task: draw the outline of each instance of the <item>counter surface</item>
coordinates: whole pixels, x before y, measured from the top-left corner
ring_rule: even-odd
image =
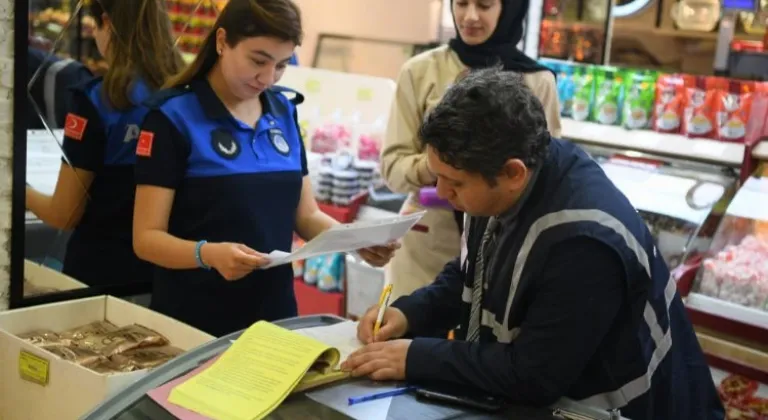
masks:
[[[377,410],[360,416],[351,417],[332,408],[327,404],[318,403],[306,394],[315,393],[314,398],[318,399],[316,393],[322,390],[311,390],[306,393],[292,395],[266,419],[287,419],[342,420],[358,418],[390,420],[399,419],[472,419],[551,420],[560,418],[552,415],[552,409],[545,408],[511,407],[499,413],[492,414],[439,405],[426,404],[409,395],[394,397],[386,409],[382,409],[380,405],[371,404],[371,410]],[[218,339],[194,350],[190,351],[157,369],[147,376],[106,401],[81,419],[86,420],[134,420],[150,418],[154,420],[173,420],[172,416],[147,396],[147,392],[185,374],[228,348],[241,331]],[[342,318],[330,316],[313,316],[287,319],[275,323],[291,330],[338,323]],[[365,386],[370,381],[354,381],[333,385],[323,389],[342,392],[355,392],[348,387]],[[590,417],[584,418],[608,419],[607,413],[589,410]]]

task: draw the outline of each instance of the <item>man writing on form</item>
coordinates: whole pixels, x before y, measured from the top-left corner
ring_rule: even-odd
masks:
[[[492,68],[473,72],[448,90],[439,105],[426,117],[419,134],[427,146],[430,169],[437,175],[439,195],[467,214],[461,257],[447,264],[434,283],[394,302],[386,312],[378,336],[371,336],[378,309],[372,308],[359,323],[358,337],[369,344],[354,354],[341,366],[355,376],[369,376],[377,380],[406,380],[415,385],[440,385],[471,389],[519,404],[550,405],[563,396],[601,409],[620,408],[623,416],[636,420],[723,419],[723,411],[707,365],[670,273],[645,225],[632,206],[588,155],[572,144],[549,136],[542,106],[518,75]],[[455,327],[457,340],[436,339]]]

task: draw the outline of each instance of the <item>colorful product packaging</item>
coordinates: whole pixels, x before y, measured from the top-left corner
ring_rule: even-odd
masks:
[[[624,103],[622,109],[622,124],[625,128],[632,129],[645,129],[650,127],[653,113],[657,73],[652,71],[638,71],[636,72],[628,72],[624,80]]]
[[[573,66],[563,63],[557,67],[556,71],[557,75],[557,86],[560,108],[560,114],[565,117],[571,117],[572,115],[574,96],[576,92],[576,85],[574,79],[574,70]]]
[[[595,68],[594,72],[595,82],[594,106],[592,108],[591,120],[598,123],[606,125],[616,125],[620,123],[623,85],[622,74],[618,69],[612,68]]]
[[[717,138],[722,141],[743,143],[745,141],[747,133],[747,126],[751,114],[751,110],[754,91],[754,83],[746,81],[730,80],[728,89],[719,90],[715,93],[717,98],[715,103],[717,119]]]
[[[661,74],[657,79],[652,127],[654,131],[665,133],[679,133],[682,125],[686,101],[686,76],[678,74]]]
[[[589,119],[594,89],[593,67],[583,66],[573,67],[573,75],[574,91],[571,109],[571,116],[574,120],[581,121],[585,121]]]
[[[682,129],[682,133],[690,138],[698,138],[717,139],[717,110],[718,90],[727,88],[727,80],[720,78],[696,76],[691,84],[686,87],[686,102]]]

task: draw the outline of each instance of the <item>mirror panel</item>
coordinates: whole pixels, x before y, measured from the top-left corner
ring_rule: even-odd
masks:
[[[40,265],[59,272],[62,268],[69,232],[58,227],[73,215],[56,215],[57,221],[52,220],[47,204],[54,193],[60,169],[67,161],[62,148],[63,130],[71,96],[68,88],[91,77],[91,72],[85,68],[68,78],[64,77],[77,63],[82,47],[78,33],[78,22],[84,6],[83,1],[58,0],[30,0],[29,21],[30,31],[27,68],[28,77],[27,160],[27,207],[37,209],[41,218],[31,211],[27,211],[25,223],[25,258],[24,297],[32,297],[67,289],[66,284],[56,285],[54,279],[43,276],[35,276],[28,267]],[[80,185],[81,193],[86,191]]]
[[[106,44],[127,41],[108,20],[96,19],[92,10],[107,9],[101,0],[30,0],[29,21],[30,28],[28,74],[27,175],[27,211],[25,235],[25,257],[24,294],[25,298],[80,288],[94,287],[107,288],[126,282],[106,275],[95,281],[87,281],[76,266],[88,259],[97,261],[105,255],[86,255],[75,249],[72,238],[82,234],[74,220],[79,220],[92,203],[97,183],[103,189],[109,178],[102,167],[88,171],[78,167],[77,156],[67,156],[65,143],[86,130],[88,119],[66,118],[76,108],[74,88],[106,74],[109,64],[99,51],[96,39],[107,39]],[[166,0],[164,4],[176,44],[188,62],[193,59],[204,37],[213,25],[220,9],[227,2],[208,0]],[[81,206],[64,215],[41,203],[50,202],[58,183],[59,193],[68,185],[69,194],[56,196],[73,196],[73,191],[79,192]],[[139,130],[130,137],[127,131],[124,142],[135,142]],[[137,279],[138,283],[148,283],[151,279]],[[93,213],[102,204],[90,206]],[[133,125],[127,125],[124,130],[134,129]],[[98,141],[107,142],[106,134]]]

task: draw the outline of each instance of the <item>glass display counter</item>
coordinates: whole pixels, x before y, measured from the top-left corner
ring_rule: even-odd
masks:
[[[736,179],[716,170],[702,165],[696,166],[688,163],[644,157],[637,153],[624,154],[608,149],[584,146],[585,148],[603,168],[607,175],[629,200],[646,222],[657,243],[658,248],[670,268],[674,268],[687,259],[689,255],[704,252],[709,248],[711,239],[718,221],[717,208],[723,201],[727,201],[728,192],[734,188]]]
[[[269,415],[268,419],[343,420],[359,418],[368,420],[375,419],[500,419],[515,420],[600,419],[607,420],[617,418],[606,412],[589,408],[569,401],[557,402],[561,416],[553,416],[554,408],[537,408],[515,407],[493,414],[464,410],[459,408],[424,403],[409,395],[394,397],[386,410],[382,411],[379,405],[372,403],[367,411],[359,415],[352,416],[330,407],[332,404],[318,402],[305,393],[291,395],[280,407]],[[145,394],[149,391],[185,374],[226,350],[240,334],[239,332],[218,339],[185,354],[163,365],[145,377],[104,402],[82,418],[82,420],[134,420],[145,419],[162,420],[175,418]],[[341,317],[319,315],[288,319],[276,322],[280,326],[291,329],[307,328],[333,324],[344,320]],[[344,385],[333,385],[337,387],[354,387],[355,382],[345,382]]]
[[[763,327],[768,328],[768,176],[754,176],[747,180],[731,202],[708,251],[702,262],[693,291],[707,297],[731,303],[750,310],[741,312],[745,314],[751,313],[756,319],[764,318]]]

